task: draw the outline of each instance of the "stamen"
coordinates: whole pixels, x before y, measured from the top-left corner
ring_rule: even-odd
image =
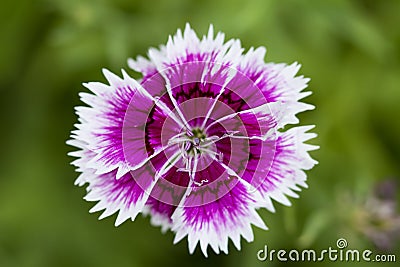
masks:
[[[190,176],[190,177],[194,184],[198,186],[202,186],[205,183],[209,181],[206,179],[202,180],[199,182],[195,181],[195,176],[197,169],[198,162],[198,158],[199,158],[197,154],[197,151],[195,150],[194,164],[193,167],[192,172]]]
[[[196,137],[196,138],[193,139],[193,142],[196,146],[199,145],[200,141],[200,139]]]
[[[204,153],[206,153],[210,156],[213,156],[211,157],[219,162],[222,162],[223,158],[223,153],[221,152],[216,152],[211,150],[207,148],[202,147],[201,149],[200,147],[200,151]]]
[[[191,147],[191,143],[188,141],[184,143],[184,149],[185,151],[189,151]]]
[[[199,159],[201,157],[201,153],[211,153],[221,160],[222,160],[222,155],[220,152],[219,154],[204,147],[204,145],[209,146],[203,141],[207,139],[201,129],[194,129],[191,131],[184,131],[174,136],[169,140],[168,144],[178,144],[180,150],[181,158],[184,164],[184,167],[178,169],[177,171],[182,172],[188,172],[191,182],[197,186],[202,186],[203,184],[208,182],[208,180],[204,179],[199,182],[195,180]],[[214,136],[210,139],[220,139],[220,137]]]
[[[223,139],[227,138],[236,137],[234,136],[236,133],[240,133],[237,131],[231,131],[229,132],[224,134],[220,137],[215,135],[210,137],[205,140],[209,141],[208,140],[210,141],[202,145],[206,147],[217,142]]]

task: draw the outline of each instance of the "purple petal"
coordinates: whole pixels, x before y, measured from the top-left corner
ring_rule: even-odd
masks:
[[[156,183],[155,176],[156,171],[164,164],[166,159],[164,156],[161,155],[156,157],[151,161],[138,170],[132,171],[123,175],[120,179],[116,180],[116,171],[100,175],[93,176],[89,183],[88,193],[85,197],[86,200],[91,201],[99,201],[91,210],[91,212],[95,212],[106,209],[100,217],[101,219],[111,215],[118,211],[120,211],[115,224],[116,226],[122,223],[130,217],[133,221],[138,214],[138,213],[142,212],[144,206],[148,198],[150,192]]]
[[[310,157],[308,151],[317,149],[319,147],[303,143],[313,138],[317,135],[313,133],[308,133],[306,132],[314,127],[310,126],[303,126],[290,129],[284,133],[279,133],[276,143],[276,150],[274,158],[270,166],[269,171],[265,177],[260,179],[265,181],[261,183],[256,180],[253,180],[256,184],[257,189],[265,199],[270,197],[279,202],[286,205],[291,205],[285,195],[296,197],[298,196],[291,190],[301,190],[297,185],[307,187],[306,178],[304,171],[312,168],[317,162]],[[253,172],[256,174],[260,172],[259,169],[248,167],[246,171]],[[273,210],[273,207],[269,206],[267,208]]]
[[[236,247],[240,250],[240,236],[242,236],[249,242],[253,240],[253,235],[251,225],[252,224],[265,229],[266,227],[254,209],[255,200],[244,185],[233,178],[226,177],[220,185],[230,192],[214,201],[203,205],[197,206],[190,205],[193,202],[197,202],[199,195],[199,191],[192,191],[188,197],[184,201],[182,206],[178,207],[173,216],[174,226],[172,230],[177,232],[174,242],[178,242],[188,234],[189,250],[192,254],[199,241],[203,254],[207,257],[207,246],[210,245],[217,254],[220,250],[228,253],[228,238],[232,239]]]
[[[261,90],[265,98],[268,103],[277,102],[285,104],[284,108],[290,113],[286,118],[287,122],[291,124],[299,122],[295,115],[298,113],[315,108],[312,105],[300,102],[299,100],[311,94],[310,92],[302,92],[307,86],[309,79],[302,76],[295,77],[300,68],[300,65],[296,63],[288,66],[285,64],[275,64],[271,63],[267,64],[250,58],[259,55],[249,50],[250,56],[246,55],[248,60],[252,60],[253,64],[246,64],[246,60],[240,67],[239,70],[254,83],[255,86]]]
[[[76,139],[86,143],[86,148],[93,152],[93,157],[88,159],[87,166],[95,170],[100,174],[109,172],[118,168],[125,168],[125,159],[123,149],[122,132],[125,114],[132,97],[135,93],[135,89],[128,81],[117,76],[105,70],[104,73],[111,85],[109,86],[99,83],[89,83],[84,85],[97,95],[94,95],[85,93],[81,95],[82,100],[91,107],[80,107],[76,109],[82,123],[77,125],[78,130],[74,131]]]

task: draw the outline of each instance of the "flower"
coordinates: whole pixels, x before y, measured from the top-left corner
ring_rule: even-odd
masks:
[[[316,163],[307,152],[319,147],[303,143],[317,135],[308,132],[314,126],[302,126],[283,131],[284,126],[299,123],[296,114],[315,107],[298,101],[311,93],[301,91],[307,87],[309,79],[296,75],[300,67],[297,63],[291,65],[264,63],[265,47],[251,48],[244,54],[239,40],[224,41],[224,33],[214,34],[211,25],[207,35],[200,40],[187,23],[183,34],[180,29],[166,44],[158,49],[151,48],[148,53],[149,59],[141,57],[127,61],[130,67],[144,76],[141,80],[132,79],[123,69],[121,78],[107,70],[102,70],[109,84],[93,82],[83,84],[93,93],[81,93],[80,97],[88,106],[75,108],[80,120],[67,143],[80,149],[69,154],[78,158],[73,163],[81,174],[76,181],[79,186],[88,183],[86,200],[98,202],[89,212],[104,210],[100,219],[118,212],[115,226],[119,225],[128,219],[134,220],[139,213],[151,215],[151,224],[162,227],[162,232],[170,228],[175,234],[174,244],[188,236],[189,250],[192,254],[198,244],[206,257],[208,245],[216,252],[228,252],[228,238],[240,250],[241,236],[249,242],[253,240],[251,224],[266,229],[265,225],[256,210],[262,207],[274,212],[272,199],[286,205],[291,205],[286,196],[299,197],[294,191],[301,190],[299,186],[307,187],[305,170],[311,169]]]
[[[338,202],[345,200],[347,205],[339,207],[342,209],[339,211],[342,215],[342,223],[347,231],[358,234],[358,238],[366,238],[373,243],[375,247],[381,251],[393,251],[395,245],[400,239],[400,215],[398,211],[397,199],[398,185],[396,178],[387,178],[378,181],[372,188],[372,190],[362,197],[349,194],[342,196],[342,199],[338,199]]]

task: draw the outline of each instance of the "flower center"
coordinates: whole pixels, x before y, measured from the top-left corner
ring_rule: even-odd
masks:
[[[184,135],[186,137],[186,141],[182,142],[181,146],[183,151],[182,152],[188,156],[196,156],[201,154],[202,152],[202,147],[205,143],[206,137],[207,139],[206,135],[203,131],[203,130],[199,128],[196,128],[188,132]]]
[[[206,155],[210,156],[211,158],[219,161],[222,160],[222,153],[217,153],[214,143],[221,139],[221,137],[215,136],[208,136],[203,129],[199,128],[195,128],[193,129],[184,131],[169,140],[169,144],[177,144],[181,152],[181,156],[184,163],[185,168],[180,168],[179,171],[188,172],[191,179],[193,183],[200,186],[209,180],[204,180],[198,181],[194,178],[198,167],[199,158]]]

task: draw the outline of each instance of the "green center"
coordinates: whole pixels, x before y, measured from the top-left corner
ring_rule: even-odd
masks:
[[[196,150],[197,154],[200,154],[201,152],[200,148],[202,143],[206,140],[206,135],[205,135],[203,130],[199,128],[194,128],[193,130],[192,128],[191,134],[188,134],[187,137],[191,140],[186,143],[185,148],[186,152],[190,155],[193,156],[195,155],[194,150]]]
[[[197,138],[202,141],[203,140],[205,140],[206,136],[203,131],[203,130],[199,128],[196,128],[192,129],[193,136],[192,139]]]

